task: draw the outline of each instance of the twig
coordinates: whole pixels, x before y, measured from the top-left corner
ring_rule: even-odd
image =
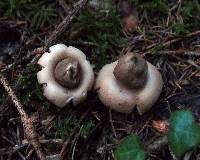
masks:
[[[113,123],[112,116],[111,109],[109,109],[109,119],[113,133],[116,138],[117,136]]]
[[[190,160],[190,159],[192,155],[193,151],[190,151],[186,153],[183,159],[184,160]]]
[[[55,42],[58,38],[69,26],[71,22],[76,16],[79,12],[86,4],[89,1],[87,0],[79,0],[75,5],[75,6],[74,10],[69,13],[69,15],[67,15],[64,19],[56,28],[51,35],[47,40],[45,44],[44,50],[45,50]]]
[[[76,139],[72,152],[72,160],[74,160],[74,156],[77,143],[77,141]],[[80,135],[80,132],[79,133]]]
[[[36,63],[39,58],[44,52],[48,50],[48,49],[58,38],[62,33],[66,31],[70,24],[76,16],[80,11],[86,5],[89,0],[80,0],[74,5],[74,9],[70,12],[69,13],[64,19],[56,28],[46,41],[44,45],[44,47],[37,48],[32,52],[33,56],[35,53],[35,57],[32,59],[31,64],[32,64]],[[15,62],[6,68],[1,71],[3,71],[7,70],[11,68],[17,64],[19,62],[17,61]],[[1,69],[1,65],[0,67]]]
[[[32,156],[34,152],[34,149],[32,147],[29,151],[28,153],[27,151],[26,159],[31,159]]]
[[[193,66],[199,71],[200,71],[200,66],[196,64],[193,60],[189,59],[188,58],[187,63],[188,63]]]
[[[60,160],[60,155],[59,154],[55,154],[55,155],[46,156],[48,157],[45,159],[50,160]]]
[[[185,55],[195,57],[199,57],[200,56],[200,52],[196,51],[190,51],[179,49],[181,50],[164,50],[158,51],[157,50],[156,55]],[[153,54],[151,52],[147,52],[144,54]]]
[[[42,144],[62,144],[63,142],[63,140],[61,139],[42,139],[38,141]],[[26,144],[27,146],[28,142],[26,139],[22,141],[22,144],[26,145],[24,144]]]
[[[80,0],[74,5],[74,9],[70,12],[69,13],[64,19],[56,28],[50,36],[46,41],[44,47],[36,48],[33,52],[33,54],[37,54],[36,55],[31,62],[32,64],[36,63],[39,58],[44,52],[48,50],[48,49],[58,38],[62,33],[66,31],[66,30],[69,26],[72,21],[84,6],[87,4],[88,0]]]
[[[0,155],[2,156],[8,154],[12,152],[13,153],[18,152],[20,149],[25,147],[26,146],[28,145],[24,144],[23,146],[23,144],[19,146],[14,146],[12,149],[8,148],[10,149],[5,148],[1,148],[0,151]]]
[[[161,42],[162,46],[162,47],[166,47],[171,45],[172,44],[181,40],[185,38],[189,38],[193,36],[197,36],[200,35],[200,31],[198,30],[199,31],[192,32],[187,34],[186,36],[182,37],[175,38],[171,40],[169,40],[163,43],[163,45]],[[154,47],[160,44],[161,43],[157,44],[159,43],[156,43],[152,45],[147,47],[146,50],[152,49]]]
[[[34,148],[39,159],[42,160],[46,160],[45,155],[42,150],[41,144],[40,144],[38,139],[38,135],[34,128],[31,120],[26,113],[23,108],[20,102],[14,92],[10,86],[8,82],[2,74],[0,72],[0,82],[3,86],[7,92],[16,108],[18,111],[20,115],[22,123],[23,123],[24,131],[29,142]]]

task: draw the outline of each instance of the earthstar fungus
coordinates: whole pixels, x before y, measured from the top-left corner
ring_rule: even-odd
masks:
[[[91,64],[87,61],[84,53],[78,49],[74,47],[70,46],[68,47],[63,44],[58,44],[49,48],[50,52],[45,52],[39,60],[38,63],[43,69],[37,73],[37,77],[39,84],[43,84],[44,96],[50,101],[54,104],[59,107],[65,107],[68,103],[72,101],[73,105],[77,105],[85,100],[87,96],[87,91],[91,89],[93,85],[94,79],[94,75],[93,70]]]
[[[134,107],[137,107],[138,111],[141,115],[147,111],[152,107],[159,97],[160,93],[161,93],[163,84],[162,77],[159,71],[152,64],[148,62],[138,54],[130,52],[123,56],[117,61],[110,64],[105,65],[100,71],[96,81],[95,87],[98,93],[100,99],[104,105],[118,112],[127,113],[131,113]]]

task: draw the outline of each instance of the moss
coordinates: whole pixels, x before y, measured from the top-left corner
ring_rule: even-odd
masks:
[[[199,21],[200,19],[200,3],[196,0],[193,0],[189,1],[184,1],[181,9],[181,14],[183,18],[184,23],[188,29],[192,30],[199,29],[200,25]]]
[[[78,125],[79,125],[79,120],[77,118],[70,116],[63,118],[62,117],[58,117],[54,122],[53,127],[55,131],[54,136],[56,138],[64,138],[70,135],[74,128]]]
[[[194,18],[199,15],[200,9],[200,5],[198,1],[196,0],[193,0],[189,1],[185,1],[184,0],[183,5],[181,9],[182,14],[185,20],[190,20]]]
[[[173,32],[177,35],[184,35],[188,33],[189,32],[186,24],[178,23],[174,23],[172,26],[172,28]]]
[[[29,22],[31,27],[33,30],[36,29],[43,27],[45,25],[50,24],[50,23],[54,17],[55,18],[57,15],[54,3],[50,3],[46,0],[42,1],[34,0],[1,0],[0,5],[0,15],[3,16],[13,19],[21,19],[25,20]]]
[[[169,9],[165,0],[153,0],[149,2],[144,2],[141,6],[141,8],[147,11],[149,15],[150,14],[151,15],[158,14],[158,13],[162,15],[166,15],[168,13],[168,9]]]
[[[172,31],[177,35],[182,35],[182,36],[194,30],[199,29],[200,25],[199,23],[200,17],[200,5],[198,1],[197,0],[194,0],[190,1],[183,1],[183,3],[181,9],[181,15],[183,19],[183,22],[179,23],[179,22],[174,23],[171,27],[172,27]]]
[[[82,125],[81,132],[81,136],[85,138],[87,138],[90,133],[92,129],[95,125],[93,122],[94,121],[87,121]]]
[[[88,121],[83,122],[83,124],[80,124],[80,120],[77,118],[73,116],[62,117],[60,116],[54,121],[53,125],[54,135],[55,138],[65,138],[69,136],[70,136],[75,127],[79,126],[80,130],[80,136],[87,138],[87,137],[90,133],[92,129],[95,125],[93,121],[90,120]]]
[[[35,65],[28,65],[23,73],[19,76],[18,81],[19,88],[20,92],[20,99],[23,105],[27,106],[30,105],[31,102],[35,100],[36,101],[42,105],[43,107],[47,107],[48,109],[49,104],[48,102],[43,95],[42,86],[39,85],[37,81],[37,76],[36,76],[38,69]]]
[[[151,16],[160,14],[161,15],[167,15],[169,8],[167,4],[167,1],[165,0],[129,0],[137,9],[141,11],[146,11],[144,12],[148,13],[146,14]]]

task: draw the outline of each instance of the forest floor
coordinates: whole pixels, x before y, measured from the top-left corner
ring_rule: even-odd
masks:
[[[125,1],[104,0],[100,1],[92,0],[87,3],[80,3],[76,5],[76,0],[41,0],[0,0],[0,67],[1,73],[7,80],[20,102],[22,108],[27,114],[35,131],[39,136],[39,142],[42,146],[43,153],[52,159],[61,153],[61,159],[82,160],[113,160],[115,147],[124,137],[133,133],[138,135],[145,148],[167,133],[165,122],[169,120],[170,112],[184,108],[191,110],[197,122],[200,122],[200,24],[200,2],[196,0],[187,1],[181,0],[154,0],[150,1],[132,0],[127,1],[128,7],[123,8],[120,4]],[[51,45],[61,43],[79,48],[85,53],[88,59],[94,66],[95,76],[102,66],[115,60],[127,51],[138,53],[158,68],[162,75],[164,86],[161,95],[156,103],[150,111],[141,116],[135,110],[130,114],[126,115],[110,110],[101,103],[95,91],[89,91],[87,101],[75,107],[68,106],[60,110],[43,96],[42,86],[38,84],[36,74],[41,69],[36,62],[44,51],[40,49],[48,49]],[[27,119],[23,120],[16,107],[6,91],[3,85],[0,85],[0,160],[9,159],[37,159],[38,155],[33,148],[31,140],[26,138],[23,125]],[[175,159],[167,146],[158,146],[156,151],[148,154],[148,159],[155,160]],[[194,150],[189,159],[197,159],[200,150]],[[124,14],[128,8],[131,14]],[[131,15],[130,20],[125,19]],[[69,22],[69,16],[73,18]],[[88,2],[82,0],[79,2]]]

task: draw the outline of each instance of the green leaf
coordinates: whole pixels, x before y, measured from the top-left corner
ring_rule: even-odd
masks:
[[[178,157],[180,157],[187,151],[198,145],[200,142],[200,127],[195,123],[194,118],[191,112],[187,110],[183,110],[181,111],[177,111],[173,113],[172,114],[170,118],[170,124],[171,128],[169,134],[168,132],[168,137],[169,145],[171,149],[175,154]]]
[[[114,153],[115,157],[116,160],[144,160],[145,158],[145,153],[142,147],[141,147],[139,138],[135,135],[130,135],[125,138],[124,138],[122,142],[115,151]]]

